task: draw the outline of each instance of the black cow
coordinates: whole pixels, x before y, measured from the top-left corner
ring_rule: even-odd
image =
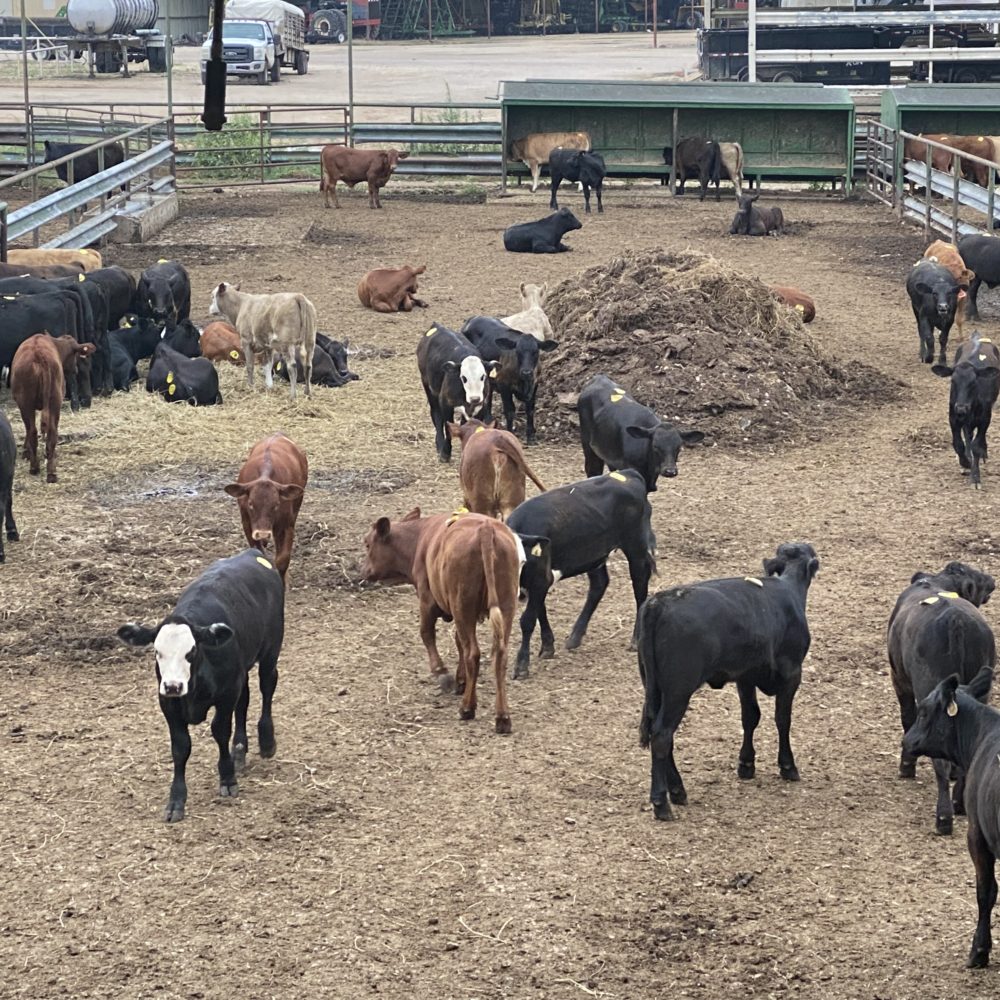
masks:
[[[109,338],[113,345],[117,344],[135,362],[151,357],[159,344],[164,340],[165,325],[147,317],[139,317],[134,314],[128,314],[122,318],[118,329],[111,331]]]
[[[893,686],[898,700],[903,732],[908,731],[916,721],[917,706],[937,684],[953,673],[957,673],[962,683],[969,683],[983,666],[993,667],[996,658],[994,635],[978,607],[987,602],[995,587],[994,578],[960,562],[950,562],[938,575],[918,571],[899,597],[889,620],[887,640]],[[962,813],[963,780],[959,775],[954,788],[954,805],[949,796],[950,765],[942,758],[933,760],[937,780],[936,833],[946,835],[952,834],[954,812]],[[900,758],[899,777],[906,779],[915,779],[916,758],[904,752]]]
[[[436,450],[441,461],[451,461],[451,438],[446,429],[447,423],[453,421],[457,412],[461,422],[488,411],[491,403],[491,382],[483,362],[475,348],[464,336],[435,323],[418,342],[417,349],[418,368],[435,429]]]
[[[350,345],[349,337],[341,341],[335,340],[317,331],[316,344],[326,352],[333,361],[338,373],[347,381],[360,380],[360,376],[349,370],[348,349]]]
[[[464,324],[461,332],[473,345],[487,366],[495,371],[495,387],[501,396],[507,431],[514,432],[515,398],[524,404],[526,425],[526,442],[533,445],[536,441],[534,418],[537,389],[537,376],[541,352],[548,352],[558,347],[558,342],[553,340],[539,341],[536,337],[513,330],[498,319],[477,315]],[[483,419],[489,421],[491,414],[487,409]]]
[[[90,320],[80,340],[95,343],[96,350],[92,357],[91,386],[93,392],[110,395],[112,391],[112,379],[110,345],[108,340],[109,320],[108,297],[101,283],[89,281],[85,275],[83,280],[71,278],[55,279],[50,283],[66,291],[75,292],[83,296],[86,301],[85,312]]]
[[[904,736],[903,753],[911,757],[922,755],[950,761],[965,773],[964,806],[968,816],[967,846],[975,868],[978,921],[967,963],[968,968],[984,968],[988,965],[992,944],[990,924],[992,910],[997,898],[995,864],[1000,852],[1000,756],[1000,713],[984,703],[992,682],[992,671],[985,666],[968,685],[962,686],[960,676],[953,674],[941,682],[919,705],[916,720]]]
[[[566,233],[583,228],[582,224],[570,210],[564,207],[553,214],[535,222],[514,225],[506,229],[503,234],[504,249],[511,252],[532,253],[552,253],[567,252],[573,249],[560,242]]]
[[[248,742],[246,723],[249,700],[249,671],[257,663],[262,702],[257,744],[262,757],[273,757],[276,747],[272,717],[272,701],[278,678],[277,663],[283,641],[284,621],[284,586],[277,570],[257,549],[249,549],[238,555],[216,562],[182,592],[173,612],[153,628],[131,623],[123,625],[116,633],[126,644],[141,647],[154,644],[160,706],[169,728],[174,773],[164,819],[167,823],[183,820],[187,793],[184,770],[192,748],[188,725],[204,722],[210,708],[216,709],[210,729],[219,749],[220,796],[237,796],[237,772],[244,771]],[[229,749],[235,711],[235,736]]]
[[[189,358],[197,358],[201,356],[200,339],[200,331],[190,319],[183,319],[173,326],[168,323],[162,329],[161,338],[168,346]]]
[[[131,384],[139,380],[139,376],[135,362],[119,335],[124,332],[116,330],[109,335],[113,384],[115,390],[130,392]]]
[[[984,282],[990,290],[1000,285],[1000,244],[995,237],[979,235],[968,235],[958,241],[958,250],[966,267],[974,272],[975,276],[969,287],[966,311],[966,320],[979,320],[977,299],[980,287]]]
[[[603,213],[602,199],[603,181],[606,174],[605,161],[601,155],[592,151],[583,151],[558,147],[549,154],[549,166],[551,178],[551,187],[550,208],[558,211],[557,192],[562,181],[579,182],[583,188],[586,214],[590,214],[590,190],[594,188],[599,213]]]
[[[954,366],[934,365],[931,370],[936,375],[950,378],[949,421],[952,433],[952,443],[962,468],[970,470],[970,480],[975,489],[981,488],[980,463],[987,460],[987,432],[991,423],[993,408],[1000,392],[1000,350],[987,338],[982,338],[975,332],[973,339],[960,346],[956,354]]]
[[[945,267],[935,261],[925,258],[917,262],[911,269],[907,278],[906,287],[917,324],[918,335],[920,340],[920,357],[923,362],[932,364],[934,360],[934,328],[940,329],[940,364],[945,365],[948,338],[955,318],[958,301],[959,287],[957,280]]]
[[[758,200],[759,195],[744,195],[739,198],[739,208],[733,219],[729,233],[731,235],[766,236],[772,233],[779,234],[783,231],[784,222],[782,210],[777,207],[766,209],[759,209],[753,204]]]
[[[554,638],[546,613],[546,596],[556,581],[586,573],[590,583],[585,604],[565,644],[566,650],[576,649],[581,643],[591,618],[610,581],[606,563],[611,552],[620,548],[627,558],[637,611],[647,596],[649,578],[655,570],[655,539],[650,522],[651,508],[646,497],[645,483],[639,474],[631,470],[582,481],[551,490],[523,502],[510,515],[507,526],[522,538],[527,558],[521,573],[521,587],[527,594],[527,606],[521,618],[522,641],[516,661],[515,677],[528,677],[530,659],[530,641],[537,620],[541,628],[540,659],[554,657]],[[632,637],[633,649],[638,629],[637,622]]]
[[[9,367],[17,349],[24,340],[37,333],[47,332],[54,336],[69,335],[78,340],[82,340],[79,324],[80,297],[54,290],[43,294],[33,294],[18,296],[0,295],[0,368]]]
[[[124,149],[120,143],[114,142],[103,148],[103,153],[95,150],[78,157],[68,163],[61,164],[55,168],[58,178],[64,182],[69,183],[68,169],[71,162],[73,171],[72,183],[77,183],[93,176],[101,171],[99,156],[103,156],[103,168],[107,169],[122,163],[124,159]],[[78,151],[87,149],[90,144],[62,143],[46,140],[44,144],[45,154],[43,162],[48,163]]]
[[[190,279],[183,265],[176,261],[162,260],[143,271],[137,285],[134,302],[134,311],[137,315],[167,322],[170,326],[189,318],[191,294]]]
[[[346,347],[340,342],[321,334],[317,334],[317,342],[314,349],[311,379],[312,384],[327,387],[341,387],[354,380],[358,380],[359,376],[349,370]],[[287,366],[282,360],[275,364],[274,371],[280,378],[289,381]],[[303,382],[305,378],[304,369],[300,361],[296,360],[298,378]]]
[[[116,266],[110,266],[86,272],[85,283],[92,282],[103,288],[107,301],[108,314],[107,329],[111,330],[118,327],[122,319],[132,310],[137,286],[135,278],[123,268]]]
[[[692,137],[679,140],[677,145],[675,173],[678,183],[676,190],[676,195],[683,195],[685,180],[690,179],[698,179],[701,187],[699,201],[703,201],[707,193],[710,184],[714,183],[716,191],[716,201],[721,200],[719,187],[723,169],[721,151],[718,143],[703,137]],[[668,145],[663,148],[664,165],[670,166],[674,164],[674,152]]]
[[[19,533],[14,519],[12,507],[13,480],[16,463],[16,445],[11,426],[5,415],[0,411],[0,516],[5,521],[6,536],[9,541],[19,541]],[[0,564],[6,560],[2,533],[0,536]]]
[[[194,405],[206,406],[223,403],[219,388],[218,373],[210,360],[200,357],[191,359],[162,342],[155,350],[146,381],[146,392],[160,392],[166,402],[186,401]]]
[[[688,798],[673,756],[674,737],[694,693],[706,682],[715,690],[734,680],[739,691],[744,737],[739,756],[738,777],[748,779],[755,775],[754,733],[761,716],[756,691],[775,697],[775,718],[779,739],[778,765],[781,777],[791,782],[800,780],[790,743],[791,706],[801,680],[801,667],[811,642],[806,616],[806,592],[820,565],[813,547],[802,542],[779,545],[775,558],[764,560],[765,578],[739,577],[712,580],[672,588],[655,595],[642,607],[639,618],[639,672],[646,690],[639,739],[652,752],[651,800],[656,819],[673,819],[669,801],[684,806]]]
[[[683,430],[662,421],[648,408],[634,401],[626,392],[605,375],[595,375],[582,389],[578,402],[585,474],[590,477],[602,474],[606,465],[610,470],[634,469],[642,475],[648,492],[656,492],[658,478],[662,475],[672,478],[677,475],[677,460],[682,447],[696,444],[704,440],[704,433],[697,430]]]

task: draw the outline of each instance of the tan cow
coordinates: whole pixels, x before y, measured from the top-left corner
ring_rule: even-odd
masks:
[[[302,365],[306,396],[311,396],[310,385],[316,341],[317,315],[314,305],[301,293],[285,292],[270,294],[241,293],[239,286],[222,282],[213,290],[210,315],[224,317],[232,323],[239,334],[247,370],[247,385],[253,387],[255,351],[267,351],[270,356],[264,365],[265,386],[269,390],[273,385],[273,365],[281,359],[286,363],[290,379],[290,399],[296,399],[297,372],[296,361]]]
[[[520,312],[501,318],[502,322],[516,331],[529,334],[541,341],[554,338],[552,328],[543,307],[547,293],[547,282],[540,285],[521,283],[520,288],[522,307]]]
[[[80,264],[85,271],[95,270],[103,267],[100,251],[89,249],[9,249],[6,262],[13,265],[42,266]]]
[[[497,428],[495,420],[487,424],[472,418],[463,424],[447,423],[447,429],[451,437],[461,441],[461,462],[459,472],[465,505],[470,511],[506,521],[511,512],[525,500],[525,477],[529,478],[542,493],[546,489],[527,463],[520,443],[514,434]]]
[[[202,356],[214,362],[227,361],[236,366],[241,366],[245,364],[245,360],[241,345],[240,337],[235,327],[227,321],[221,320],[216,320],[207,323],[200,335],[200,347]]]
[[[321,174],[320,189],[325,195],[325,207],[330,208],[330,195],[332,191],[335,208],[340,208],[336,190],[337,181],[342,181],[352,188],[361,181],[367,182],[370,208],[380,209],[379,189],[388,182],[399,161],[408,157],[408,152],[394,149],[366,151],[335,144],[328,144],[321,150]]]
[[[428,656],[430,669],[445,690],[451,686],[451,679],[436,646],[436,623],[439,618],[453,620],[459,661],[454,690],[464,695],[459,717],[473,720],[477,707],[476,690],[481,654],[476,633],[477,623],[489,618],[492,634],[492,657],[496,688],[495,728],[498,733],[512,732],[506,693],[506,678],[509,641],[518,599],[520,568],[519,543],[512,532],[497,520],[464,511],[421,518],[418,507],[397,522],[383,516],[374,523],[365,538],[366,557],[362,570],[363,579],[391,584],[409,583],[416,587],[419,602],[420,634]]]
[[[742,191],[744,156],[741,144],[737,142],[725,142],[719,141],[719,147],[722,166],[734,186],[737,200],[742,197]]]
[[[965,318],[968,288],[975,277],[974,272],[967,268],[956,246],[943,240],[936,240],[925,249],[924,258],[937,262],[948,270],[959,284],[959,293],[954,322],[960,341],[964,339],[963,327]]]
[[[380,313],[411,312],[413,307],[427,308],[427,303],[416,297],[418,287],[416,277],[426,271],[426,264],[418,267],[405,266],[398,268],[385,268],[369,271],[359,283],[357,289],[359,299],[363,305]]]
[[[547,165],[551,151],[558,147],[588,151],[592,149],[591,138],[587,132],[549,132],[547,133],[532,133],[522,138],[513,141],[511,148],[511,159],[520,160],[530,168],[532,179],[531,192],[537,191],[542,165]]]

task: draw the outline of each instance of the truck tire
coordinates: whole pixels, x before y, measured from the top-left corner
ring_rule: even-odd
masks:
[[[777,83],[798,82],[799,77],[795,71],[784,70],[776,73],[772,78],[772,82]]]
[[[276,56],[275,60],[270,69],[270,82],[280,82],[281,76],[281,64],[277,56]]]
[[[311,24],[311,30],[320,38],[327,41],[336,40],[339,44],[346,40],[346,15],[338,10],[324,9],[314,13]]]
[[[160,46],[147,48],[147,57],[150,72],[166,72],[166,48]]]
[[[118,73],[121,67],[120,54],[113,50],[98,51],[95,55],[95,64],[96,72],[104,74],[113,74]]]
[[[257,74],[256,79],[257,85],[270,85],[270,77],[266,67]]]
[[[295,70],[298,75],[306,75],[308,71],[309,55],[305,50],[297,50],[295,54]]]

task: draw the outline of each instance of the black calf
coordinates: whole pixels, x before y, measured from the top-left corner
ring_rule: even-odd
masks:
[[[945,365],[948,338],[955,319],[959,290],[958,282],[945,267],[929,259],[922,259],[912,267],[907,279],[906,288],[917,323],[921,361],[930,364],[934,361],[934,327],[940,330],[940,345],[939,364]]]
[[[591,187],[595,191],[599,213],[603,213],[602,199],[603,183],[606,172],[605,162],[599,153],[557,147],[549,155],[549,164],[551,179],[550,209],[558,210],[557,193],[560,183],[564,180],[581,183],[583,187],[586,214],[591,214],[590,201]]]

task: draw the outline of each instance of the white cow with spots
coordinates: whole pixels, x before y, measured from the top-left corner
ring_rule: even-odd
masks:
[[[255,353],[265,352],[264,377],[267,390],[273,387],[273,366],[284,359],[290,380],[290,399],[296,399],[297,371],[296,360],[304,371],[305,393],[309,397],[313,358],[316,343],[317,315],[314,305],[301,293],[284,292],[271,294],[255,294],[240,292],[240,285],[222,282],[213,291],[209,314],[223,317],[236,327],[246,361],[248,386],[253,387]]]

